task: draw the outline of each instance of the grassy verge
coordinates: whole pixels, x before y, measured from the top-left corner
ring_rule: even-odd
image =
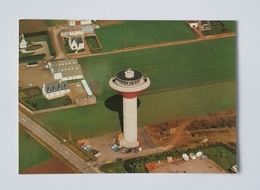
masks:
[[[106,164],[102,165],[99,169],[101,169],[99,170],[105,173],[129,173],[125,170],[124,165],[124,161],[118,161],[120,162],[116,162],[111,164]]]

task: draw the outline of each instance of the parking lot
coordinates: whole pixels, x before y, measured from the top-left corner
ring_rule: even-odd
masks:
[[[142,156],[161,152],[165,151],[168,147],[155,147],[151,144],[148,144],[146,140],[145,142],[146,135],[145,135],[141,137],[141,141],[144,142],[142,147],[142,151],[139,151],[136,153],[132,151],[128,153],[122,153],[120,149],[117,153],[109,146],[112,143],[114,143],[114,139],[118,137],[118,136],[121,132],[118,132],[120,131],[108,134],[93,138],[85,139],[78,142],[84,142],[89,145],[94,149],[98,150],[101,154],[101,156],[97,157],[97,167],[108,162],[115,162],[117,157],[118,158],[122,158],[124,160],[130,158]],[[139,133],[145,134],[142,130],[144,129],[140,130],[139,129]]]
[[[19,64],[19,86],[21,86],[23,88],[29,88],[29,85],[32,84],[32,86],[38,86],[41,88],[43,87],[43,83],[47,84],[50,83],[56,82],[58,80],[54,80],[49,70],[42,69],[44,66],[44,64],[40,64],[34,67],[29,67],[31,68],[26,67],[27,63],[23,63],[25,64]]]

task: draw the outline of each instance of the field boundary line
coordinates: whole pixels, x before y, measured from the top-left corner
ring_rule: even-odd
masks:
[[[111,51],[107,52],[92,54],[85,56],[87,57],[92,56],[96,56],[109,54],[120,53],[124,52],[140,50],[147,49],[163,47],[175,45],[191,43],[203,41],[208,40],[212,40],[220,38],[223,38],[235,36],[237,35],[234,33],[227,33],[225,34],[220,34],[208,36],[205,36],[198,38],[190,40],[186,40],[176,41],[162,43],[158,44],[154,44],[141,46],[132,47],[116,50]]]

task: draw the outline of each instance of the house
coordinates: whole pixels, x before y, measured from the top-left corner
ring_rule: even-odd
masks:
[[[23,49],[27,47],[27,43],[23,34],[20,34],[19,37],[19,48],[22,49]]]
[[[48,66],[54,79],[59,79],[63,81],[70,80],[79,79],[83,78],[83,75],[82,70],[80,65],[78,64],[77,59],[68,59],[70,60],[66,60],[54,61],[48,62]]]
[[[199,29],[202,31],[204,31],[211,30],[211,26],[210,21],[199,21],[198,24]]]
[[[59,81],[59,82],[48,84],[43,84],[42,92],[44,96],[48,99],[52,99],[64,96],[65,94],[70,92],[70,89],[68,87],[68,82],[66,81]]]
[[[88,25],[92,24],[91,20],[67,20],[67,21],[70,27],[71,26],[84,25]]]
[[[186,21],[189,25],[191,28],[198,28],[202,31],[211,30],[211,26],[210,21],[206,21],[202,20],[204,21],[193,20],[189,20],[187,21]]]
[[[84,45],[83,38],[82,36],[77,36],[79,37],[69,37],[69,45],[72,50],[83,49],[84,49]]]
[[[190,26],[192,28],[197,28],[198,26],[198,20],[188,20],[187,22]]]

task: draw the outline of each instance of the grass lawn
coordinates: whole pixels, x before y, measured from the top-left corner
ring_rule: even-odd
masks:
[[[236,155],[231,152],[223,147],[222,146],[219,146],[215,147],[210,147],[203,149],[203,154],[207,155],[208,157],[220,166],[225,170],[228,172],[230,172],[230,168],[234,165],[237,164],[236,157]]]
[[[220,34],[230,32],[235,32],[235,21],[223,21],[225,22],[219,21],[210,21],[211,25],[211,30],[208,31],[204,31],[202,32],[204,36],[211,35]],[[228,30],[226,31],[222,31],[223,27],[223,25],[221,24],[223,24],[228,27]]]
[[[119,71],[130,67],[141,71],[147,75],[151,80],[151,86],[139,96],[140,104],[138,111],[138,126],[142,127],[148,124],[155,122],[206,114],[210,112],[215,112],[230,109],[235,109],[236,105],[235,58],[235,37],[225,38],[186,44],[150,49],[106,55],[83,58],[78,60],[82,67],[86,67],[84,75],[91,89],[97,96],[97,104],[90,106],[46,113],[35,115],[42,121],[53,130],[68,136],[69,127],[71,129],[72,137],[76,139],[87,138],[120,130],[120,123],[117,111],[113,111],[106,106],[110,97],[116,94],[108,85],[109,79]]]
[[[45,149],[28,135],[25,131],[20,131],[19,134],[19,172],[23,171],[41,163],[51,160],[51,156],[47,151],[46,149]]]
[[[171,41],[174,41],[190,39],[195,39],[197,35],[195,35],[184,21],[123,21],[122,24],[119,24],[102,27],[95,31],[99,38],[103,48],[102,52],[103,51],[109,51],[126,47],[154,44]]]
[[[95,37],[93,36],[89,36],[91,37],[85,37],[85,39],[87,42],[87,43],[91,45],[92,49],[100,48],[100,47]]]
[[[223,24],[228,27],[231,32],[236,32],[236,21],[221,21],[222,23]]]
[[[72,104],[72,101],[69,96],[64,96],[59,98],[51,99],[53,100],[48,100],[41,94],[39,95],[38,95],[26,98],[25,101],[30,101],[33,106],[33,107],[37,108],[37,110],[52,108]]]
[[[117,162],[109,164],[105,164],[103,165],[99,168],[102,172],[107,173],[129,173],[125,170],[124,165],[124,161],[121,161]]]

